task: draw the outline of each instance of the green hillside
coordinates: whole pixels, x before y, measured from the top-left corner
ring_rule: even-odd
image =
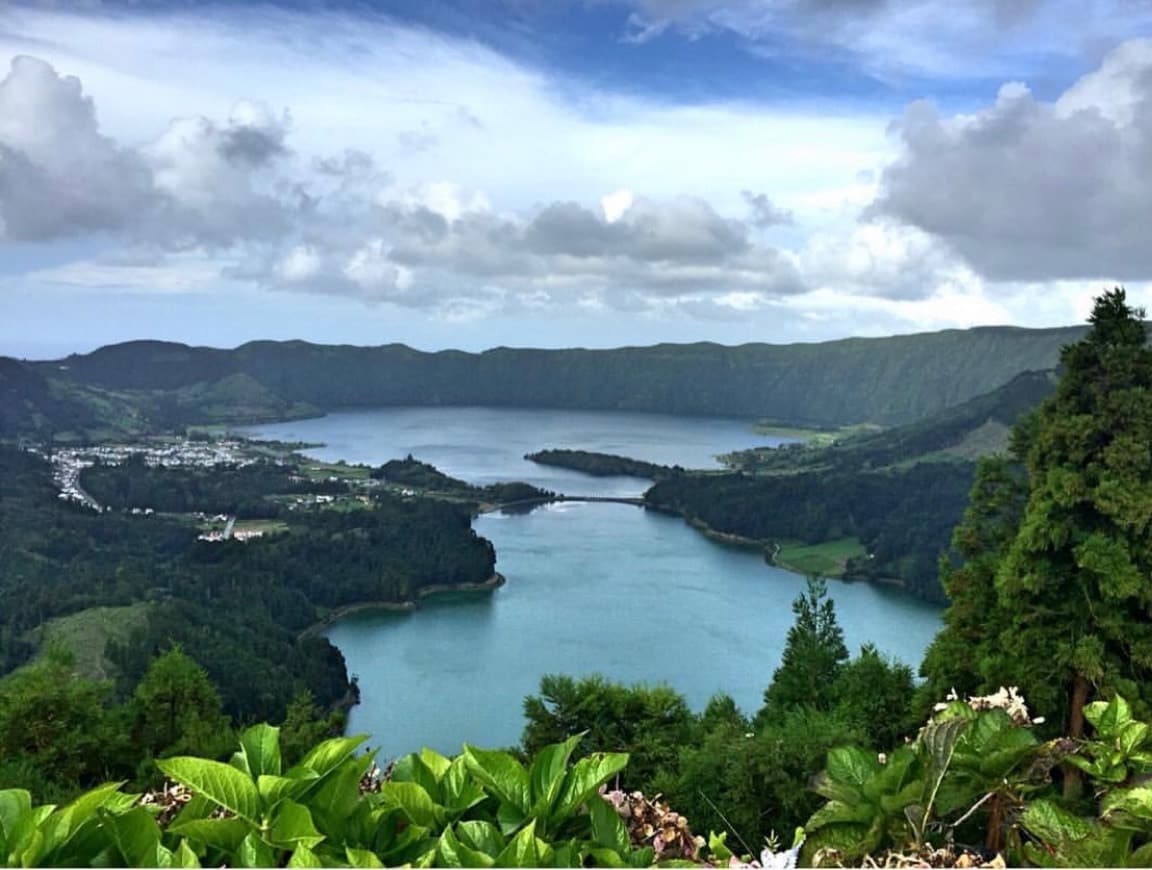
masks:
[[[1080,327],[1036,330],[991,327],[903,336],[788,345],[752,344],[730,347],[706,343],[597,350],[546,350],[499,348],[476,354],[450,350],[430,354],[399,345],[368,347],[314,345],[304,342],[252,342],[231,351],[152,341],[129,342],[38,366],[41,372],[73,383],[144,394],[165,391],[164,422],[273,418],[349,406],[426,405],[473,405],[636,410],[678,414],[753,417],[800,425],[835,426],[866,422],[889,426],[912,422],[1000,387],[1022,372],[1054,368],[1061,347],[1081,335]]]

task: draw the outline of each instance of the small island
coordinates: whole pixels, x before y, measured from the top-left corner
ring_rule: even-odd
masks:
[[[648,479],[656,482],[684,471],[679,465],[671,467],[654,463],[611,454],[580,450],[566,449],[546,449],[525,455],[525,459],[540,464],[566,468],[594,476],[628,476]]]

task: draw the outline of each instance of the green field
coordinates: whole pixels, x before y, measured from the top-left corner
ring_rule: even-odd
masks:
[[[865,555],[865,550],[858,538],[850,537],[811,545],[796,541],[784,542],[775,555],[774,562],[777,566],[802,574],[838,577],[842,575],[848,558]]]
[[[139,602],[128,606],[116,607],[96,607],[50,620],[38,630],[38,642],[41,649],[53,645],[63,646],[74,654],[77,672],[86,677],[100,680],[109,678],[112,666],[104,656],[105,646],[109,639],[125,640],[133,629],[144,624],[151,605],[146,602]]]

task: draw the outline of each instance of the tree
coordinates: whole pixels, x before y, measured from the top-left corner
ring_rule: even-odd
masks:
[[[232,744],[232,733],[229,719],[223,712],[219,693],[204,670],[177,645],[153,660],[133,695],[133,737],[142,748],[154,755],[193,754],[215,757],[225,751]]]
[[[943,617],[944,625],[926,652],[920,673],[927,679],[922,688],[921,715],[953,690],[966,695],[978,693],[988,682],[996,680],[1000,665],[992,643],[997,637],[1004,616],[998,607],[995,577],[1018,532],[1028,494],[1027,478],[1023,467],[1024,438],[1014,437],[1012,455],[983,457],[979,462],[968,506],[952,537],[952,554],[940,558],[940,582],[951,603]]]
[[[796,619],[788,633],[781,663],[773,675],[772,681],[764,695],[764,706],[755,718],[760,726],[772,716],[801,707],[829,710],[835,702],[831,687],[842,665],[849,658],[842,631],[837,621],[833,601],[827,598],[827,584],[822,578],[808,577],[806,592],[793,601],[792,609]]]
[[[74,656],[62,649],[51,648],[43,659],[7,676],[0,684],[0,756],[8,766],[19,761],[31,772],[66,792],[94,783],[106,775],[115,735],[107,724],[104,703],[109,686],[74,675]]]
[[[1142,310],[1128,306],[1123,288],[1097,298],[1086,337],[1062,351],[1063,376],[1054,396],[1041,405],[1027,459],[1030,491],[1020,529],[996,578],[999,605],[1009,616],[999,637],[1005,663],[1015,663],[1021,688],[1041,711],[1059,716],[1068,736],[1079,737],[1084,729],[1083,708],[1094,694],[1119,692],[1139,698],[1152,672],[1152,432],[1152,351],[1147,346]]]
[[[1028,472],[1023,492],[1004,467],[985,463],[967,516],[957,532],[958,550],[968,561],[944,577],[953,598],[944,629],[925,659],[925,672],[938,686],[952,675],[978,690],[991,691],[1002,685],[1019,685],[1035,711],[1049,718],[1049,728],[1078,738],[1084,731],[1084,706],[1094,696],[1121,693],[1134,699],[1147,715],[1152,683],[1152,424],[1152,350],[1148,349],[1142,310],[1128,306],[1124,289],[1117,288],[1097,298],[1086,337],[1062,351],[1062,376],[1056,391],[1016,433],[1017,451]],[[957,663],[965,659],[975,664],[978,672]]]
[[[914,692],[912,671],[908,666],[884,657],[872,643],[862,645],[858,656],[842,666],[832,686],[832,694],[835,700],[835,712],[845,720],[854,724],[866,735],[869,744],[883,748],[895,746],[906,734],[914,731],[919,719],[911,714],[911,704]]]

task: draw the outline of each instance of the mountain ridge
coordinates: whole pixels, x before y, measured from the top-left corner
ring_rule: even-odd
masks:
[[[217,400],[207,412],[199,399],[217,382],[243,374],[251,395],[264,395],[267,418],[340,408],[401,405],[527,407],[644,411],[685,415],[767,418],[799,425],[830,426],[864,423],[892,426],[912,422],[996,389],[1023,371],[1051,369],[1058,363],[1060,349],[1083,334],[1083,326],[1034,329],[995,326],[876,338],[850,338],[818,343],[720,345],[706,342],[595,349],[492,348],[479,353],[451,349],[430,352],[395,343],[375,346],[329,345],[299,341],[251,341],[230,350],[146,339],[105,346],[90,353],[24,364],[49,379],[88,388],[176,394],[178,410],[166,422],[232,422],[261,416],[251,402],[235,414]]]

